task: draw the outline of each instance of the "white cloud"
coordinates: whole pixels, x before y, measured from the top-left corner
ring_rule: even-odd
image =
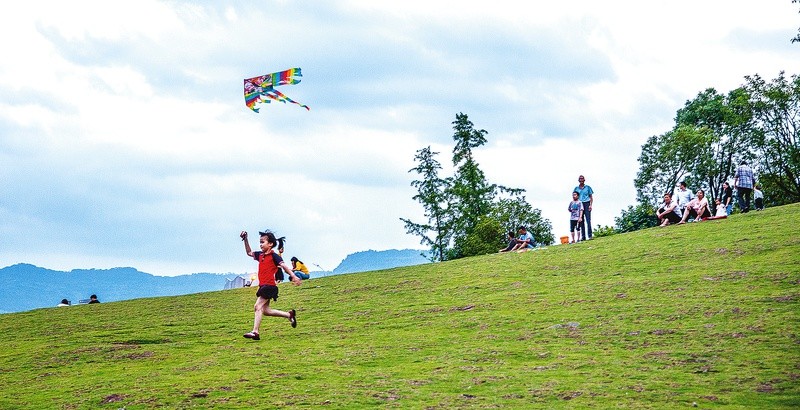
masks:
[[[320,4],[274,1],[253,8],[249,3],[183,2],[17,2],[0,16],[0,45],[0,188],[5,194],[0,201],[0,265],[27,262],[58,269],[131,266],[156,274],[253,271],[253,263],[244,257],[237,232],[271,228],[288,237],[287,253],[332,270],[349,252],[418,246],[418,238],[406,235],[399,217],[422,220],[422,207],[411,199],[415,150],[432,144],[446,167],[452,150],[452,122],[459,111],[468,114],[476,127],[488,130],[489,143],[475,152],[490,182],[527,189],[527,198],[551,220],[557,237],[566,231],[565,205],[580,173],[597,192],[593,223],[606,225],[636,198],[633,185],[640,145],[650,136],[670,129],[676,109],[708,86],[724,93],[741,84],[745,75],[758,73],[767,78],[800,66],[800,56],[789,40],[797,32],[796,4],[735,1],[648,3],[578,1],[565,3],[476,2],[381,2],[354,0]],[[243,106],[242,78],[298,66],[303,68],[302,83],[280,89],[289,96],[312,107],[310,112],[291,104],[269,104],[256,115]],[[40,250],[51,237],[57,250]]]

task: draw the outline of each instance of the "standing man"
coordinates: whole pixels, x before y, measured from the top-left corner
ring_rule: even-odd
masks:
[[[587,240],[592,239],[591,214],[593,201],[593,191],[591,187],[585,184],[585,179],[583,175],[580,175],[578,181],[579,181],[579,185],[575,187],[573,191],[578,192],[579,196],[579,200],[583,205],[583,218],[584,222],[580,224],[581,232],[583,240]],[[587,234],[587,226],[588,228],[588,237]]]
[[[736,169],[734,185],[737,187],[737,199],[741,212],[745,213],[749,212],[751,199],[754,183],[754,175],[752,170],[748,165],[746,161],[742,161],[740,165]]]
[[[692,192],[687,189],[686,181],[682,181],[679,183],[679,187],[676,191],[677,203],[681,213],[686,212],[686,208],[687,204],[693,200],[694,196]]]

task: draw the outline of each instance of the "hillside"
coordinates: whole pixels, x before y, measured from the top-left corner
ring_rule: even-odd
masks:
[[[297,309],[299,325],[295,330],[284,319],[264,318],[261,341],[244,340],[241,335],[252,327],[253,288],[30,311],[0,315],[0,408],[120,409],[181,408],[403,408],[436,409],[469,408],[666,408],[787,409],[800,407],[800,237],[794,234],[800,221],[799,204],[714,221],[652,229],[525,253],[499,254],[441,263],[318,278],[299,287],[283,284],[275,309]]]

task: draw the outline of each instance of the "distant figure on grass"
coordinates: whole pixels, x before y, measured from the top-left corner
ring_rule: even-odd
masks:
[[[246,231],[242,231],[240,237],[244,243],[246,254],[259,262],[258,274],[259,288],[256,293],[257,297],[254,307],[254,325],[252,331],[243,335],[247,339],[260,340],[259,331],[263,315],[286,318],[290,321],[292,328],[297,326],[295,309],[286,312],[270,308],[270,299],[277,300],[278,296],[278,289],[275,278],[278,269],[283,269],[291,278],[293,284],[299,286],[301,281],[279,255],[272,251],[277,242],[274,234],[270,231],[260,232],[260,251],[252,252],[248,240],[248,235]]]
[[[751,197],[755,181],[753,170],[748,165],[746,161],[742,161],[741,165],[736,168],[734,184],[737,189],[737,199],[740,210],[743,214],[749,212]]]
[[[755,185],[753,193],[754,197],[755,207],[755,209],[760,211],[764,209],[764,196],[762,191],[760,185]]]
[[[519,237],[517,243],[511,251],[523,252],[534,248],[535,241],[532,235],[527,230],[524,226],[518,226]]]
[[[581,225],[583,216],[583,203],[579,199],[579,194],[577,191],[573,191],[572,196],[572,200],[568,206],[568,210],[570,213],[570,232],[572,239],[572,243],[579,242],[576,238],[576,231],[578,231],[578,237],[580,237],[580,232],[579,225]]]
[[[708,202],[704,195],[704,190],[698,190],[694,199],[688,203],[679,224],[683,224],[690,218],[695,218],[694,221],[697,222],[702,221],[702,219],[711,217],[711,215]]]
[[[71,305],[70,301],[66,299],[62,299],[60,303],[56,306],[59,307],[66,307]]]
[[[498,252],[508,252],[512,250],[516,245],[518,241],[515,235],[514,231],[508,231],[507,236],[508,244],[506,248],[498,250],[500,251]]]
[[[591,223],[591,214],[593,203],[593,191],[591,187],[585,184],[585,179],[583,175],[580,175],[578,179],[579,185],[575,187],[573,191],[577,191],[579,194],[579,199],[583,204],[583,223],[579,224],[581,231],[581,236],[582,240],[589,240],[593,238]]]
[[[299,277],[303,280],[307,280],[310,279],[310,274],[309,270],[305,264],[296,257],[291,257],[292,267],[292,271]]]
[[[98,295],[92,294],[88,303],[89,304],[93,304],[100,303],[97,296]]]
[[[665,193],[663,199],[664,202],[660,205],[657,211],[657,216],[660,222],[660,226],[663,227],[672,224],[678,224],[681,220],[681,211],[676,201],[673,201],[671,193]]]

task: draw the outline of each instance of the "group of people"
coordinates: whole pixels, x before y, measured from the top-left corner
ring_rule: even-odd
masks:
[[[572,244],[585,240],[589,240],[593,238],[591,223],[591,214],[593,203],[593,190],[590,186],[585,184],[585,177],[581,174],[578,179],[579,184],[572,190],[572,200],[567,207],[570,214],[570,235]]]
[[[683,224],[690,220],[701,221],[705,219],[712,218],[712,214],[709,202],[703,189],[698,189],[694,196],[684,181],[681,181],[675,193],[675,199],[672,193],[664,193],[663,202],[658,206],[657,215],[661,227],[673,224]],[[762,210],[764,206],[763,201],[763,193],[755,180],[753,172],[745,161],[736,170],[734,181],[738,206],[742,213],[747,213],[750,209],[751,196],[754,196],[755,210]],[[722,196],[715,199],[715,212],[713,218],[721,218],[729,216],[733,210],[733,201],[734,193],[730,185],[726,180],[723,184]]]
[[[81,303],[85,303],[90,304],[100,303],[97,296],[93,293],[88,301],[86,301],[82,300]],[[71,301],[65,298],[61,300],[61,302],[56,306],[59,307],[64,307],[71,306]]]

